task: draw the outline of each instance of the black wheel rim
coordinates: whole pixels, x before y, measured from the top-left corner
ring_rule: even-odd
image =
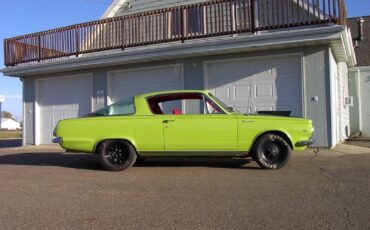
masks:
[[[126,145],[120,142],[113,142],[107,147],[105,153],[104,152],[104,156],[108,161],[108,162],[114,165],[120,165],[126,162],[129,158],[129,151]]]
[[[277,164],[281,163],[284,159],[286,154],[283,150],[283,147],[280,143],[272,141],[269,141],[265,143],[262,148],[262,159],[270,164]]]

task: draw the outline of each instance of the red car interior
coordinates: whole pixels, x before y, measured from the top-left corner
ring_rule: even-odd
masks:
[[[176,108],[172,109],[172,114],[179,115],[183,114],[181,113],[183,112],[179,109]]]

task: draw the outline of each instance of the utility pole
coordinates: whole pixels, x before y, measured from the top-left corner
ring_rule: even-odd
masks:
[[[4,96],[1,96],[0,94],[0,132],[2,129],[1,124],[2,114],[2,110],[1,105],[2,107],[2,102],[4,102],[4,98],[5,100]]]

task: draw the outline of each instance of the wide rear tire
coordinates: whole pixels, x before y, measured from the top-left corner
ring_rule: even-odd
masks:
[[[132,166],[135,162],[137,158],[137,154],[135,148],[129,143],[125,141],[119,140],[107,140],[102,143],[99,148],[99,154],[101,163],[104,168],[111,171],[122,171]]]
[[[267,169],[277,169],[281,168],[286,165],[289,160],[291,156],[291,148],[285,139],[277,134],[273,134],[269,133],[262,136],[257,140],[253,148],[252,157],[262,168]]]

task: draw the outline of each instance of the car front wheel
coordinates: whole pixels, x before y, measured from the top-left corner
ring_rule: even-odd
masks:
[[[264,169],[277,169],[281,168],[289,161],[291,154],[291,149],[289,145],[285,139],[278,135],[274,134],[265,134],[259,138],[255,144],[252,154],[253,159]]]
[[[132,166],[135,162],[137,158],[136,152],[133,146],[129,143],[125,141],[117,140],[109,140],[102,143],[99,148],[100,161],[103,167],[108,170],[113,171],[122,171]]]

